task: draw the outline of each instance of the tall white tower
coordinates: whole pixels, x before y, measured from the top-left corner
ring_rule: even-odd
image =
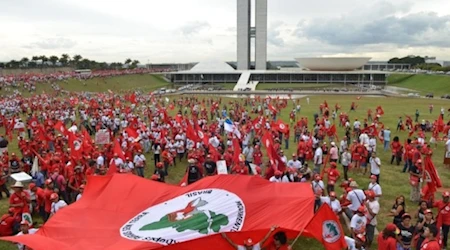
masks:
[[[249,70],[251,62],[251,38],[255,38],[255,69],[260,70],[266,70],[267,52],[267,0],[255,0],[255,27],[251,27],[251,23],[252,17],[251,13],[252,7],[252,0],[237,0],[237,70]]]

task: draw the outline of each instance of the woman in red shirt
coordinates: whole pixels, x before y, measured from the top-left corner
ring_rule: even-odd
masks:
[[[393,142],[391,144],[391,151],[392,153],[391,162],[390,162],[392,166],[395,158],[398,167],[399,163],[400,164],[402,157],[402,146],[400,142],[399,141],[399,137],[397,136],[393,138]]]
[[[400,231],[395,224],[391,223],[389,223],[385,228],[378,236],[377,240],[378,244],[378,249],[389,250],[396,250],[397,248],[397,238],[400,232]]]

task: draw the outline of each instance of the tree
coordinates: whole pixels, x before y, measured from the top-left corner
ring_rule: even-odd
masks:
[[[58,63],[59,58],[58,57],[53,55],[54,56],[50,56],[49,61],[53,63],[51,64],[54,66],[56,66],[57,61]]]
[[[132,69],[136,68],[139,63],[139,61],[137,60],[133,60],[131,63],[130,68],[134,68]]]
[[[410,64],[411,66],[415,66],[420,64],[424,64],[425,63],[425,59],[424,57],[416,56],[405,56],[407,57],[399,58],[395,57],[389,60],[388,63],[397,64]]]
[[[6,67],[9,68],[19,68],[20,64],[21,63],[15,60],[12,60],[6,64]]]
[[[81,58],[82,59],[84,58],[80,55],[74,55],[73,57],[73,61],[76,63],[80,62]]]
[[[43,66],[47,65],[48,59],[45,55],[41,55],[43,56],[39,56],[39,60],[43,61],[42,62],[41,66]]]
[[[129,57],[128,59],[126,59],[124,64],[127,64],[128,65],[132,63],[132,61]]]
[[[32,56],[32,61],[36,61],[40,60],[40,57],[38,56]]]
[[[0,61],[0,68],[5,68],[5,63],[1,63]]]
[[[60,58],[59,57],[59,62],[62,64],[60,65],[67,66],[70,60],[70,56],[67,54],[62,54]]]
[[[28,67],[29,61],[30,60],[26,57],[23,57],[20,61],[21,66],[24,67]]]

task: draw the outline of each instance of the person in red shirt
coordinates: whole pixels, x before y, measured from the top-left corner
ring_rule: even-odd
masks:
[[[380,232],[377,239],[378,245],[378,249],[389,250],[397,250],[397,238],[400,232],[400,231],[395,224],[391,223],[389,223],[381,233]]]
[[[54,185],[52,180],[51,179],[47,179],[45,182],[46,187],[44,190],[44,213],[45,211],[44,218],[44,222],[46,222],[47,221],[49,217],[51,212],[51,208],[52,202],[50,198],[51,194],[54,193]]]
[[[327,173],[328,177],[327,191],[328,195],[330,192],[335,191],[335,185],[339,178],[340,178],[340,174],[338,170],[336,168],[337,166],[335,162],[331,162],[330,164],[330,168]]]
[[[248,167],[245,164],[245,157],[239,157],[239,163],[234,166],[231,171],[232,174],[248,175],[249,173]]]
[[[17,233],[18,231],[18,225],[17,221],[14,217],[14,208],[9,208],[8,213],[3,215],[0,220],[0,236],[11,236]]]
[[[436,207],[438,210],[438,217],[440,216],[442,220],[442,243],[444,250],[447,246],[448,234],[449,233],[450,225],[450,202],[449,204],[450,198],[450,192],[447,191],[442,194],[443,198],[442,200],[434,202],[432,207]]]
[[[44,208],[45,196],[43,188],[37,187],[35,183],[30,183],[29,186],[30,191],[34,193],[36,198],[36,200],[34,206],[34,210],[38,212],[40,216],[44,219],[45,217],[45,206]]]
[[[16,182],[15,184],[11,186],[13,188],[14,192],[10,197],[9,202],[9,206],[14,209],[15,216],[20,217],[21,217],[23,212],[29,212],[29,208],[28,206],[30,202],[29,196],[28,196],[26,192],[23,191],[24,185],[20,182]]]
[[[258,165],[256,166],[261,166],[262,162],[262,153],[260,149],[259,145],[255,145],[253,155],[253,164]]]
[[[420,249],[421,250],[441,250],[441,246],[436,238],[438,234],[438,229],[435,225],[431,225],[428,227],[426,227],[424,233],[427,238],[423,243]],[[445,247],[442,249],[446,249]]]

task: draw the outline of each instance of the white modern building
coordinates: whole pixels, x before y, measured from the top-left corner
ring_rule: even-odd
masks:
[[[252,0],[237,0],[237,70],[250,70],[252,58],[251,50],[252,38],[255,38],[255,70],[266,70],[267,54],[267,0],[254,0],[255,4],[255,17],[251,16],[252,10]],[[255,23],[255,27],[251,26],[253,18]]]

